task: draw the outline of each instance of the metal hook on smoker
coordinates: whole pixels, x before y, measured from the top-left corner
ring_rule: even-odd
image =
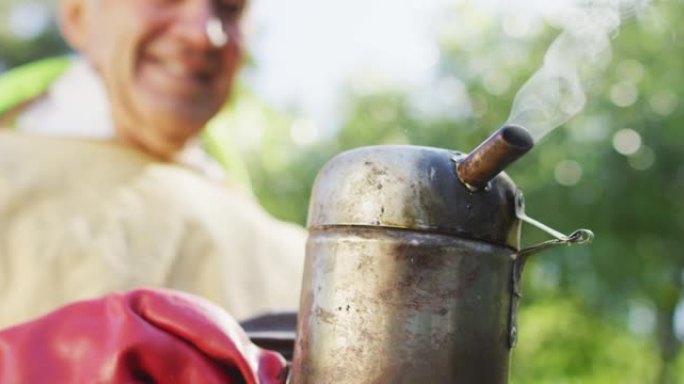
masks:
[[[517,341],[517,316],[519,309],[519,303],[522,296],[522,286],[521,282],[523,270],[528,257],[532,255],[553,247],[564,245],[584,244],[592,241],[594,236],[593,232],[587,229],[577,229],[568,236],[526,215],[524,208],[524,199],[522,194],[519,190],[516,194],[516,214],[518,219],[535,227],[545,232],[553,237],[553,239],[528,247],[521,249],[513,255],[512,280],[512,296],[510,309],[509,330],[509,348],[513,348]]]
[[[526,215],[524,208],[524,201],[521,193],[516,194],[516,215],[521,221],[531,225],[555,238],[529,247],[522,249],[516,253],[516,259],[524,259],[532,255],[553,247],[564,245],[586,244],[592,241],[594,237],[593,231],[586,229],[577,229],[568,236]]]
[[[577,229],[569,235],[565,235],[524,214],[517,217],[521,220],[553,236],[555,238],[529,247],[521,249],[517,254],[517,257],[526,257],[553,247],[561,245],[569,245],[590,243],[593,239],[594,235],[592,231],[587,229]]]

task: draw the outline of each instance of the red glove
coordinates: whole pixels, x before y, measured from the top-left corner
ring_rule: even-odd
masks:
[[[251,343],[237,323],[219,307],[200,298],[171,291],[145,289],[123,294],[112,294],[100,299],[75,303],[61,308],[39,319],[0,331],[0,383],[207,383],[240,383],[257,384],[284,383],[286,371],[284,359],[277,353],[260,349]]]

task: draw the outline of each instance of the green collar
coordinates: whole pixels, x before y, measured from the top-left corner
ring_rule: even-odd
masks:
[[[68,56],[61,56],[41,60],[11,69],[0,76],[0,116],[15,107],[21,104],[37,97],[46,91],[51,83],[62,74],[63,74],[70,64],[72,59]]]

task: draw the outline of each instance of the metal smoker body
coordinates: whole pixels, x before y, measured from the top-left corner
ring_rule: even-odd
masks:
[[[291,379],[290,383],[346,383],[507,383],[510,349],[515,342],[515,320],[519,295],[519,280],[524,260],[520,251],[520,224],[523,216],[522,195],[507,175],[501,173],[476,190],[461,180],[455,170],[462,153],[440,149],[411,146],[376,146],[357,149],[338,155],[321,170],[314,185],[308,219],[309,235]],[[573,241],[565,238],[554,243]],[[542,249],[551,243],[533,249]]]

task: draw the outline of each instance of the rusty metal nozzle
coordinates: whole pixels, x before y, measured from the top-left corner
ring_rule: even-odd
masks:
[[[533,138],[525,128],[514,125],[505,125],[499,129],[466,156],[458,161],[456,167],[457,174],[462,182],[471,189],[478,190],[486,186],[488,182],[501,172],[508,166],[530,150],[534,144]]]

